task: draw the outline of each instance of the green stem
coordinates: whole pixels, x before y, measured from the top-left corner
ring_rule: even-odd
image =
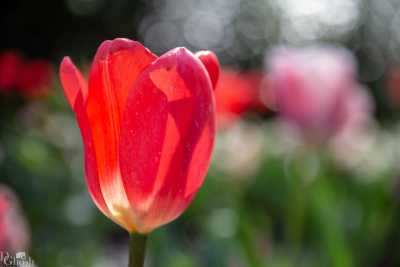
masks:
[[[131,233],[130,235],[129,254],[129,260],[128,267],[143,267],[144,265],[146,246],[147,235],[143,235],[135,233]]]
[[[243,220],[240,221],[240,222],[238,236],[239,238],[240,244],[244,253],[244,255],[248,265],[246,266],[260,267],[264,266],[263,265],[263,261],[259,256],[257,252],[255,241],[253,237],[253,233],[251,231],[251,227],[248,223]]]

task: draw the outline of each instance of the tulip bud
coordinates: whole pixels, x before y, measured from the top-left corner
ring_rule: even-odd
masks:
[[[218,64],[210,68],[185,48],[176,48],[158,57],[137,42],[121,38],[110,41],[106,41],[101,44],[93,61],[87,82],[69,58],[64,58],[60,67],[60,76],[66,97],[74,111],[81,131],[84,146],[85,160],[85,173],[88,189],[96,205],[105,215],[128,231],[144,234],[177,218],[188,206],[203,183],[210,161],[215,135],[215,112],[212,84],[218,72]]]

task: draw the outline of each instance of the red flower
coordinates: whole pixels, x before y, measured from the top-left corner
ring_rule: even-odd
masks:
[[[29,236],[26,223],[20,209],[19,204],[14,194],[11,190],[4,186],[0,184],[0,251],[17,252],[26,249],[28,245],[29,241]]]
[[[25,61],[18,53],[11,51],[7,51],[0,54],[0,91],[7,92],[14,90],[18,90],[24,97],[36,97],[44,95],[50,87],[52,83],[53,69],[49,61],[41,60]]]
[[[398,68],[394,68],[389,71],[389,72],[387,76],[387,95],[390,103],[392,107],[396,107],[396,108],[400,107],[400,69]]]
[[[21,94],[26,97],[38,97],[43,95],[47,93],[52,84],[53,70],[52,65],[48,61],[42,60],[35,60],[22,64],[18,74],[17,87]]]
[[[257,71],[245,72],[240,72],[230,69],[223,69],[220,76],[215,92],[216,103],[217,109],[218,123],[223,126],[231,123],[242,116],[242,114],[250,110],[261,110],[265,109],[260,100],[260,89],[262,84],[263,76],[262,72]]]
[[[13,89],[17,86],[19,75],[20,66],[22,65],[22,60],[19,55],[19,54],[13,51],[7,51],[0,54],[0,91],[9,91]]]
[[[93,61],[87,84],[81,74],[68,57],[61,62],[60,75],[65,94],[76,115],[80,127],[84,145],[86,182],[91,196],[98,207],[105,215],[130,232],[146,233],[173,220],[183,212],[192,200],[204,180],[209,164],[215,136],[215,123],[214,100],[211,81],[217,79],[216,72],[207,72],[201,61],[185,48],[176,48],[159,57],[153,54],[139,43],[126,39],[115,39],[101,44]],[[212,54],[201,60],[206,61]]]

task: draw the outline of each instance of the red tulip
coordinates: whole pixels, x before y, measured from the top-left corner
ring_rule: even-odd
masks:
[[[22,214],[16,197],[14,193],[8,188],[0,184],[0,251],[7,252],[17,252],[26,249],[28,245],[29,241],[29,236],[27,228],[26,223]]]
[[[269,75],[275,96],[276,104],[282,118],[298,128],[304,134],[314,140],[320,140],[338,134],[343,129],[362,124],[360,120],[366,121],[370,114],[372,104],[357,82],[354,60],[347,51],[337,48],[320,47],[316,48],[290,49],[276,49],[269,60]]]
[[[19,54],[13,51],[6,51],[0,54],[0,91],[9,91],[13,89],[17,86],[19,75],[20,66],[22,65],[22,60],[19,55]]]
[[[68,56],[61,62],[60,75],[65,94],[76,115],[83,139],[85,158],[85,173],[88,189],[97,207],[109,218],[130,232],[146,233],[177,218],[186,208],[192,200],[204,180],[209,164],[215,136],[215,117],[212,81],[217,78],[217,72],[208,72],[202,62],[185,48],[176,48],[158,57],[137,42],[126,39],[117,39],[103,42],[98,49],[93,61],[87,83]],[[210,54],[201,60],[206,61],[213,55]]]
[[[247,72],[241,72],[230,69],[223,69],[220,76],[215,92],[218,122],[222,127],[230,124],[242,116],[243,113],[252,110],[260,110],[264,108],[260,100],[260,90],[263,78],[262,72],[255,71]]]

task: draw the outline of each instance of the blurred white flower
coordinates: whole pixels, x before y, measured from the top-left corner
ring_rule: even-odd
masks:
[[[263,127],[259,125],[255,125],[241,121],[237,123],[233,126],[221,132],[217,139],[214,157],[214,162],[217,168],[227,173],[231,177],[245,179],[254,174],[263,158],[265,151]]]
[[[363,131],[348,131],[339,136],[332,141],[329,148],[336,162],[345,168],[357,174],[354,176],[363,182],[371,182],[382,177],[382,174],[392,173],[394,175],[396,171],[400,171],[397,166],[398,158],[399,155],[396,155],[400,149],[397,141],[399,134],[395,135],[383,129],[379,129],[377,125],[372,125]]]
[[[81,145],[81,140],[79,131],[72,116],[68,114],[59,112],[60,113],[52,113],[48,114],[44,122],[43,133],[47,139],[51,141],[54,145],[63,149],[76,150],[80,149]]]

